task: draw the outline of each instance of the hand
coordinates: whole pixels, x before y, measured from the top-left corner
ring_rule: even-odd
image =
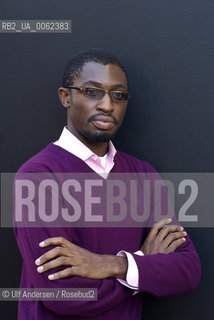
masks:
[[[64,266],[68,266],[70,267],[63,270],[48,276],[49,280],[54,280],[71,276],[75,275],[95,279],[102,279],[110,277],[119,277],[125,279],[126,274],[127,270],[127,260],[123,257],[119,257],[111,255],[101,255],[93,253],[74,244],[62,237],[53,237],[55,238],[50,238],[40,243],[40,247],[46,247],[51,245],[56,247],[48,251],[43,255],[38,258],[34,263],[38,266],[37,271],[41,273],[57,267]]]
[[[169,254],[167,253],[173,252],[181,245],[186,241],[185,237],[187,234],[184,230],[183,232],[183,227],[182,227],[178,225],[168,225],[171,221],[171,219],[163,219],[153,225],[151,229],[140,250],[145,254],[143,255],[151,255],[159,253],[164,253]]]

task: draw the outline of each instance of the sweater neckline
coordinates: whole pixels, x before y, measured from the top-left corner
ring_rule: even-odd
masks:
[[[107,180],[101,176],[97,173],[90,167],[81,159],[75,155],[59,146],[54,144],[53,142],[50,142],[47,146],[46,148],[54,151],[54,149],[57,150],[63,154],[71,157],[80,164],[80,170],[84,168],[83,173],[89,173],[91,172],[97,175],[101,178],[105,180]],[[118,149],[116,155],[115,153],[114,161],[114,165],[112,169],[110,170],[109,174],[115,171],[115,167],[116,163],[115,163],[117,156],[118,158],[118,151],[119,153]]]

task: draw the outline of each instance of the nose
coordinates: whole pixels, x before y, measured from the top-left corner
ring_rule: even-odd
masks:
[[[108,113],[112,113],[114,109],[114,103],[111,98],[109,93],[105,93],[105,94],[102,99],[101,99],[98,101],[96,106],[97,110],[101,110],[103,112]]]

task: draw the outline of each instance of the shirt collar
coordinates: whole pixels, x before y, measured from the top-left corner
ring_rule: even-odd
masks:
[[[66,128],[68,127],[64,127],[58,141],[55,142],[55,143],[69,152],[70,152],[76,156],[84,161],[88,159],[93,155],[95,155],[92,151],[75,136]],[[111,140],[110,142],[109,140],[108,153],[107,157],[113,161],[117,151],[116,150]]]

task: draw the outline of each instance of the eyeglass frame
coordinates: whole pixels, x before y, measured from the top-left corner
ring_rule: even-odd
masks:
[[[127,98],[127,99],[123,101],[120,101],[112,99],[111,93],[112,91],[115,92],[119,92],[121,91],[111,90],[110,91],[99,88],[98,88],[91,86],[80,87],[74,86],[67,86],[64,88],[69,89],[75,89],[80,91],[84,93],[86,97],[96,100],[101,100],[105,95],[107,93],[109,94],[112,101],[120,103],[124,103],[128,102],[129,98],[130,100],[130,95],[127,93],[126,92]],[[100,98],[93,98],[85,94],[85,89],[88,88],[92,88],[100,90],[104,92],[104,95]]]

